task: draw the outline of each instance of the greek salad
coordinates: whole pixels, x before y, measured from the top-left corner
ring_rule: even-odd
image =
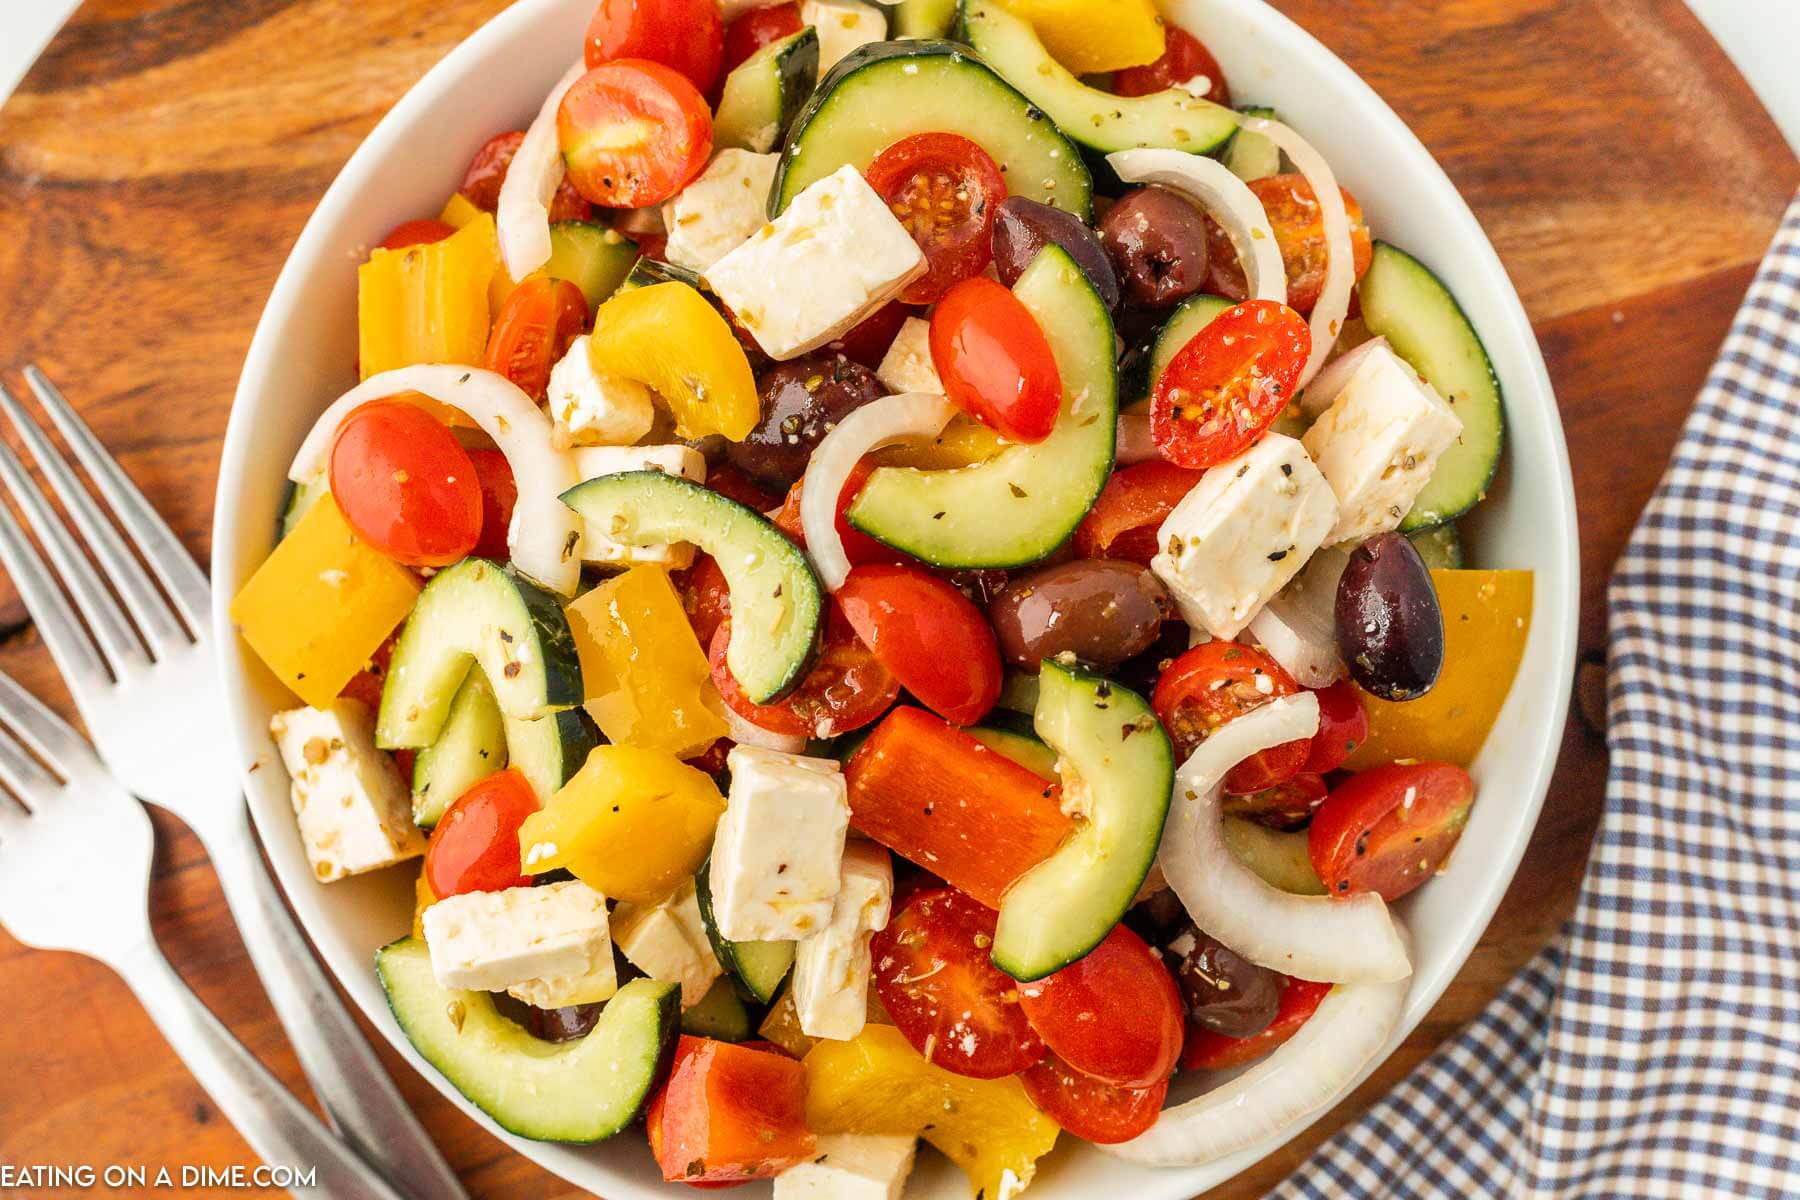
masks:
[[[401,223],[357,266],[358,383],[325,409],[295,456],[274,548],[232,603],[241,636],[302,703],[271,720],[305,850],[320,883],[413,863],[416,917],[374,962],[397,1023],[423,1057],[500,1126],[526,1138],[586,1144],[636,1129],[667,1182],[705,1187],[770,1177],[777,1197],[898,1197],[921,1139],[956,1163],[985,1200],[1016,1195],[1063,1133],[1144,1165],[1195,1165],[1232,1153],[1332,1102],[1382,1048],[1398,1020],[1412,965],[1398,902],[1447,866],[1477,797],[1469,768],[1507,694],[1530,628],[1530,573],[1469,567],[1457,522],[1483,499],[1502,451],[1503,397],[1476,330],[1429,266],[1384,240],[1306,137],[1236,92],[1205,44],[1139,0],[800,0],[605,0],[529,126],[486,140],[440,212]]]

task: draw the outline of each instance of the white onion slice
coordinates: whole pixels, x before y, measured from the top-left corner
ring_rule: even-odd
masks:
[[[1378,336],[1358,345],[1324,367],[1300,395],[1298,403],[1302,415],[1309,421],[1316,421],[1335,401],[1368,358],[1379,350],[1390,349],[1386,338]]]
[[[807,551],[825,588],[832,593],[841,588],[851,568],[836,526],[837,502],[852,470],[865,454],[895,442],[916,437],[934,437],[942,431],[957,410],[943,395],[917,392],[882,397],[853,411],[826,434],[814,451],[804,475],[800,512]]]
[[[1348,553],[1332,546],[1317,551],[1299,574],[1252,618],[1248,628],[1267,652],[1305,688],[1323,688],[1342,678],[1348,669],[1337,646],[1335,609],[1337,586],[1348,561]]]
[[[517,149],[502,184],[497,204],[496,225],[502,260],[511,279],[520,281],[550,260],[549,207],[565,174],[557,127],[558,111],[565,92],[588,71],[584,60],[576,63],[552,88]]]
[[[1333,986],[1314,1013],[1289,1040],[1252,1068],[1209,1092],[1163,1111],[1152,1128],[1128,1142],[1099,1148],[1133,1163],[1162,1167],[1195,1166],[1214,1161],[1258,1143],[1329,1106],[1352,1087],[1366,1067],[1380,1054],[1401,1018],[1410,985],[1405,979]]]
[[[306,483],[324,476],[339,427],[355,409],[368,402],[419,393],[467,414],[508,458],[519,492],[507,541],[513,565],[522,573],[560,595],[572,595],[579,580],[582,521],[558,497],[581,481],[571,454],[553,447],[551,422],[529,396],[502,375],[476,367],[442,364],[406,366],[372,376],[340,397],[316,421],[289,468],[289,479]]]
[[[1267,137],[1284,151],[1311,186],[1320,208],[1328,255],[1322,291],[1310,317],[1312,340],[1311,354],[1297,386],[1305,388],[1321,370],[1344,324],[1355,279],[1351,228],[1346,206],[1332,169],[1321,154],[1294,130],[1279,122],[1259,117],[1242,117],[1241,128]]]
[[[1115,458],[1118,463],[1128,465],[1159,459],[1161,455],[1152,437],[1150,418],[1147,413],[1125,413],[1118,417],[1117,424]]]
[[[1287,303],[1287,283],[1282,258],[1263,204],[1247,184],[1217,160],[1173,150],[1144,148],[1113,152],[1106,159],[1123,182],[1161,185],[1188,197],[1216,220],[1230,238],[1244,268],[1250,298]]]
[[[1272,701],[1220,727],[1203,742],[1178,771],[1158,860],[1163,872],[1197,926],[1252,962],[1299,978],[1324,982],[1382,982],[1405,978],[1412,969],[1396,925],[1380,896],[1369,892],[1341,898],[1293,895],[1270,887],[1232,855],[1220,829],[1221,782],[1234,765],[1262,750],[1314,735],[1318,726],[1318,702],[1310,691]]]
[[[805,738],[782,734],[752,723],[729,707],[715,688],[709,684],[702,689],[702,700],[704,705],[723,720],[727,727],[730,739],[739,744],[793,754],[803,754],[808,744]]]

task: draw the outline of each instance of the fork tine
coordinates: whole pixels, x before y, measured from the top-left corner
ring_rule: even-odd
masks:
[[[61,672],[78,698],[83,690],[110,687],[113,680],[63,594],[10,513],[0,507],[0,564],[5,566]],[[0,455],[11,453],[1,443]]]
[[[126,610],[156,654],[187,643],[187,636],[137,560],[50,440],[4,385],[0,383],[0,405],[47,478],[73,522],[117,588]]]
[[[189,552],[47,376],[36,365],[27,365],[23,372],[34,394],[168,592],[196,638],[204,640],[209,621],[210,585]]]
[[[10,726],[18,737],[41,759],[67,779],[83,767],[98,766],[98,759],[86,741],[57,714],[44,705],[5,673],[0,671],[0,712],[5,712],[0,724]]]
[[[147,666],[149,660],[95,571],[10,447],[0,443],[0,482],[11,493],[42,542],[46,552],[88,624],[115,677],[121,676],[126,668]],[[29,595],[25,596],[28,609],[33,608]]]
[[[49,801],[62,783],[30,758],[20,743],[7,734],[4,726],[0,724],[0,783],[16,797],[34,809]]]

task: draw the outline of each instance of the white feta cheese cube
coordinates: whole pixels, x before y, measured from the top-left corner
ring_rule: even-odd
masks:
[[[613,913],[613,933],[620,950],[628,960],[653,979],[680,985],[681,1005],[684,1010],[700,1002],[723,970],[712,950],[698,906],[695,884],[689,879],[672,895],[654,904],[619,903]]]
[[[823,928],[832,917],[833,904],[841,885],[840,870],[849,818],[846,784],[837,762],[738,744],[727,757],[731,780],[726,810],[718,824],[711,860],[712,908],[721,934],[734,941],[799,940]]]
[[[875,5],[857,0],[803,0],[801,7],[801,22],[815,28],[819,42],[819,72],[821,77],[844,57],[864,44],[881,41],[887,37],[887,20],[883,11]]]
[[[911,1136],[847,1134],[820,1135],[814,1156],[774,1176],[773,1200],[900,1200],[913,1165],[916,1142]]]
[[[943,385],[934,363],[929,344],[929,322],[919,317],[907,317],[876,370],[877,379],[892,392],[897,394],[910,393],[944,394]]]
[[[1397,528],[1430,478],[1440,455],[1458,441],[1463,425],[1449,404],[1404,361],[1383,345],[1372,351],[1330,406],[1301,439],[1338,500],[1338,518],[1326,541],[1331,544],[1359,540]]]
[[[467,893],[439,900],[424,911],[422,923],[435,977],[443,988],[497,992],[522,987],[527,994],[549,995],[582,979],[590,987],[616,987],[605,897],[581,881],[570,880],[541,886],[521,886],[494,892]]]
[[[636,442],[652,429],[655,413],[651,390],[637,381],[596,370],[590,355],[588,335],[575,338],[563,358],[551,370],[547,392],[549,408],[553,421],[553,441],[560,447],[587,445],[624,446]]]
[[[780,156],[729,147],[718,152],[703,172],[663,207],[668,234],[664,257],[675,265],[702,273],[754,234],[766,221],[767,202]]]
[[[390,757],[374,746],[374,714],[362,703],[342,698],[327,709],[300,708],[273,715],[270,730],[290,777],[290,795],[303,845],[316,878],[323,883],[381,868],[422,855],[427,841],[412,819],[410,792]]]
[[[888,924],[893,890],[893,873],[888,851],[872,842],[857,840],[845,845],[840,872],[841,883],[828,923],[797,944],[793,980],[794,996],[802,1032],[811,1037],[851,1041],[865,1026],[871,967],[870,938]]]
[[[579,479],[585,481],[611,474],[643,470],[656,470],[704,484],[706,476],[705,459],[700,452],[684,444],[642,446],[577,446],[572,452]],[[656,564],[679,570],[691,565],[695,550],[690,543],[658,543],[646,546],[629,546],[614,540],[602,529],[584,521],[581,555],[584,562],[615,565],[628,564]]]
[[[846,332],[925,272],[927,264],[917,244],[855,167],[847,165],[807,186],[779,216],[707,270],[704,280],[773,359],[787,360],[823,345]]]
[[[1232,639],[1300,569],[1325,540],[1337,518],[1337,505],[1330,487],[1299,441],[1271,432],[1240,456],[1209,469],[1158,528],[1159,551],[1150,566],[1171,592],[1187,622],[1217,638]]]

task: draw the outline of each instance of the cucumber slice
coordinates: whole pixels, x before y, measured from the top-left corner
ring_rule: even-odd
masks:
[[[319,498],[327,494],[328,488],[322,478],[310,483],[289,482],[282,513],[279,520],[278,541],[289,534]]]
[[[738,148],[765,154],[777,145],[815,88],[819,67],[819,40],[816,30],[809,25],[794,34],[760,48],[727,76],[714,121],[714,145],[718,148]]]
[[[434,828],[448,806],[476,783],[507,766],[506,731],[497,702],[482,670],[471,668],[455,695],[442,731],[431,745],[417,752],[412,777],[413,821],[424,828]]]
[[[1460,439],[1438,459],[1434,473],[1399,528],[1405,533],[1438,525],[1461,516],[1482,499],[1497,470],[1504,438],[1504,414],[1501,387],[1481,340],[1449,289],[1418,260],[1388,243],[1375,242],[1370,267],[1358,287],[1363,317],[1372,335],[1385,336],[1395,352],[1415,368],[1452,407],[1464,425]]]
[[[1248,131],[1240,128],[1232,137],[1221,157],[1221,162],[1242,180],[1249,182],[1279,174],[1281,170],[1281,152],[1278,146],[1265,135]],[[1267,107],[1245,106],[1238,110],[1245,115],[1273,119],[1277,116],[1275,110]]]
[[[1014,883],[1002,899],[991,957],[996,966],[1021,982],[1039,979],[1083,957],[1108,935],[1131,905],[1155,859],[1173,787],[1174,759],[1169,740],[1145,698],[1094,673],[1046,659],[1040,668],[1040,697],[1034,724],[1043,741],[1058,752],[1067,765],[1064,795],[1084,798],[1085,818],[1057,851]]]
[[[643,978],[624,985],[607,1003],[594,1029],[578,1041],[556,1044],[541,1041],[499,1013],[488,993],[445,990],[434,979],[426,944],[409,936],[377,951],[376,970],[395,1019],[419,1053],[475,1105],[511,1133],[534,1140],[573,1143],[596,1143],[620,1131],[642,1112],[672,1058],[678,1029],[679,987]]]
[[[680,1029],[683,1034],[735,1043],[749,1040],[755,1030],[750,1014],[734,988],[729,977],[720,976],[698,1004],[683,1012],[680,1019]]]
[[[1086,219],[1091,209],[1091,179],[1076,149],[1038,108],[959,44],[935,39],[870,43],[849,54],[830,71],[792,127],[771,194],[769,216],[778,216],[803,188],[847,164],[864,171],[880,151],[909,135],[938,131],[958,133],[980,144],[1003,168],[1009,193],[1053,205]]]
[[[896,36],[904,38],[942,38],[949,35],[956,21],[958,0],[899,0],[893,9],[892,17]]]
[[[1465,555],[1458,528],[1454,523],[1448,522],[1442,525],[1410,534],[1409,539],[1418,551],[1428,569],[1462,569],[1465,564]]]
[[[1148,371],[1149,386],[1152,391],[1170,362],[1189,340],[1223,311],[1234,306],[1234,302],[1222,297],[1202,294],[1190,297],[1179,304],[1158,332],[1152,346]]]
[[[1054,431],[1040,444],[1011,446],[983,464],[951,470],[882,467],[874,472],[847,513],[852,526],[935,566],[958,568],[1008,568],[1035,562],[1051,554],[1070,537],[1103,487],[1114,462],[1117,398],[1113,325],[1104,304],[1084,274],[1065,251],[1051,243],[1040,252],[1012,289],[1042,328],[1052,348],[1065,393]]]
[[[591,313],[618,288],[638,258],[637,244],[608,227],[587,221],[563,221],[550,225],[551,255],[544,268],[548,276],[573,283],[582,291]]]
[[[1028,718],[1035,712],[1039,694],[1039,680],[1037,675],[1018,671],[1008,671],[1003,681],[1002,690],[995,707],[1011,712],[1023,714]]]
[[[780,695],[801,678],[813,657],[824,609],[823,591],[805,555],[760,513],[685,479],[650,470],[600,476],[563,493],[561,499],[595,527],[622,544],[641,546],[692,541],[718,562],[728,583],[733,625],[726,660],[739,685],[754,703],[764,703]]]
[[[769,941],[735,942],[724,937],[717,927],[710,895],[710,858],[696,874],[696,897],[703,925],[716,957],[723,966],[737,978],[758,1002],[766,1005],[772,1003],[795,958],[795,943],[791,941]]]
[[[517,719],[531,719],[579,704],[583,698],[582,678],[575,645],[559,598],[508,568],[482,558],[468,558],[435,574],[421,592],[397,642],[384,685],[376,732],[377,744],[386,749],[429,747],[442,732],[457,693],[474,662],[486,675],[502,713]]]
[[[1027,21],[1008,11],[999,0],[962,0],[962,28],[967,41],[988,65],[1021,91],[1070,138],[1103,153],[1141,147],[1167,148],[1198,154],[1209,153],[1224,144],[1238,129],[1237,116],[1230,110],[1176,88],[1137,97],[1120,97],[1088,86],[1053,59]]]
[[[639,257],[617,289],[622,292],[666,282],[679,282],[699,290],[704,290],[700,277],[697,273],[662,261]]]
[[[967,727],[964,732],[1003,756],[1047,779],[1057,779],[1057,753],[1035,737],[992,726]]]
[[[1297,895],[1326,895],[1327,891],[1311,862],[1305,831],[1279,832],[1243,818],[1225,817],[1219,822],[1223,839],[1234,857],[1271,887]]]

